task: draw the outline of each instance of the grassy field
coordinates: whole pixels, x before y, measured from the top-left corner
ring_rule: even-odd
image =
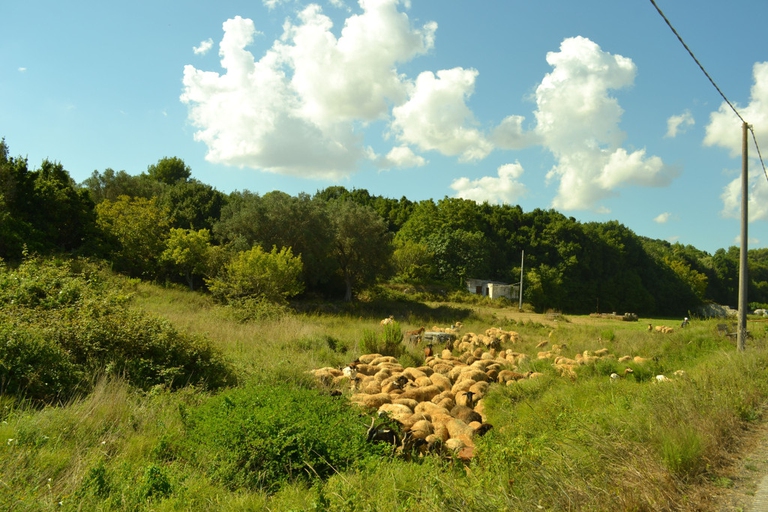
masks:
[[[747,426],[761,422],[768,393],[767,324],[750,319],[747,350],[739,354],[732,339],[718,334],[717,321],[693,319],[687,328],[679,329],[680,319],[641,319],[635,322],[563,315],[543,315],[478,304],[392,304],[391,312],[361,307],[332,313],[304,313],[246,322],[199,294],[134,283],[134,307],[169,320],[178,330],[205,336],[234,368],[239,381],[235,386],[213,392],[194,385],[174,390],[158,385],[142,390],[116,377],[99,379],[88,394],[62,405],[42,407],[0,396],[0,510],[379,510],[383,511],[590,510],[712,510],[708,487],[730,485],[720,472]],[[344,366],[362,354],[361,340],[382,335],[380,319],[392,313],[403,330],[462,322],[461,334],[498,327],[519,333],[520,340],[502,347],[529,355],[516,369],[544,374],[512,385],[492,384],[483,402],[491,432],[475,440],[475,456],[468,462],[445,456],[400,457],[363,442],[372,414],[334,398],[307,373],[314,368]],[[537,353],[559,344],[565,357],[606,348],[611,356],[578,367],[572,377],[564,376]],[[402,366],[419,366],[425,362],[421,347],[404,346]],[[673,333],[648,332],[648,324],[674,327]],[[634,372],[614,382],[609,376],[628,367]],[[646,362],[619,362],[626,355],[643,357]],[[669,382],[655,382],[658,374],[669,376]]]

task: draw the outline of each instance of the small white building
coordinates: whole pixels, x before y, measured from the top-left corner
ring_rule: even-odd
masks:
[[[471,293],[486,296],[492,299],[503,297],[513,300],[519,300],[519,284],[510,284],[494,281],[478,279],[466,279],[467,290]]]

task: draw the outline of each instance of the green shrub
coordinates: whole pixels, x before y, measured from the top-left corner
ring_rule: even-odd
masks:
[[[400,357],[404,351],[402,330],[398,322],[393,322],[385,325],[383,334],[380,337],[375,331],[367,330],[363,330],[363,336],[360,343],[360,350],[365,353],[376,353],[387,356]]]
[[[0,320],[0,393],[23,397],[35,401],[50,401],[70,395],[75,391],[82,380],[82,369],[73,362],[66,350],[37,331],[12,325]]]
[[[371,455],[380,455],[382,447],[365,441],[366,427],[358,410],[352,409],[347,402],[321,393],[313,389],[302,388],[283,383],[269,386],[255,384],[248,387],[228,391],[186,414],[189,448],[196,460],[209,470],[214,478],[230,488],[249,488],[275,492],[284,482],[307,481],[317,478],[324,479],[335,473],[355,467]]]
[[[302,278],[303,264],[300,256],[294,257],[290,248],[283,248],[279,250],[275,247],[269,252],[265,252],[260,246],[256,246],[251,249],[237,254],[225,267],[223,271],[219,276],[206,280],[209,289],[214,297],[223,302],[228,303],[234,300],[246,298],[255,298],[264,299],[271,302],[284,303],[286,299],[302,292],[304,288]]]
[[[67,399],[82,391],[87,391],[98,376],[104,373],[123,376],[132,384],[145,388],[160,384],[175,387],[193,384],[215,388],[234,383],[235,379],[231,367],[207,339],[179,332],[168,322],[128,308],[128,294],[124,293],[118,281],[107,274],[96,264],[83,260],[62,261],[27,259],[15,271],[0,267],[0,392],[44,402]]]

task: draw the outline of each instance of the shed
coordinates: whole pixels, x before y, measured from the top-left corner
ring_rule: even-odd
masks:
[[[479,279],[467,279],[466,283],[467,289],[470,293],[486,296],[492,299],[503,297],[513,300],[519,299],[519,284],[509,284],[496,281]]]

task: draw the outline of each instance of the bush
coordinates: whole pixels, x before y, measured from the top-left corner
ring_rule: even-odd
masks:
[[[246,488],[275,492],[284,483],[324,478],[357,466],[372,455],[381,455],[382,448],[365,440],[366,426],[360,418],[359,411],[353,409],[346,402],[310,389],[281,384],[266,386],[262,384],[228,391],[189,413],[186,422],[189,447],[195,459],[210,471],[214,479],[233,489]]]
[[[249,250],[239,253],[227,264],[221,276],[206,280],[206,283],[214,298],[223,302],[229,302],[240,299],[249,298],[263,299],[271,302],[284,303],[286,299],[302,292],[304,288],[302,277],[303,266],[300,256],[294,257],[290,248],[283,248],[279,250],[275,247],[268,253],[263,251],[258,245]]]
[[[206,339],[181,333],[167,322],[127,308],[128,295],[122,293],[120,285],[97,265],[80,260],[60,261],[31,259],[23,262],[17,270],[0,269],[0,392],[44,402],[66,399],[83,390],[88,390],[98,376],[105,373],[123,376],[133,384],[145,388],[160,384],[176,387],[193,383],[214,388],[235,382],[231,367]]]
[[[360,348],[362,352],[369,353],[376,353],[387,356],[399,357],[404,353],[403,340],[403,334],[398,322],[393,322],[384,326],[384,331],[380,339],[375,331],[367,330],[363,330],[363,337],[360,343]]]

